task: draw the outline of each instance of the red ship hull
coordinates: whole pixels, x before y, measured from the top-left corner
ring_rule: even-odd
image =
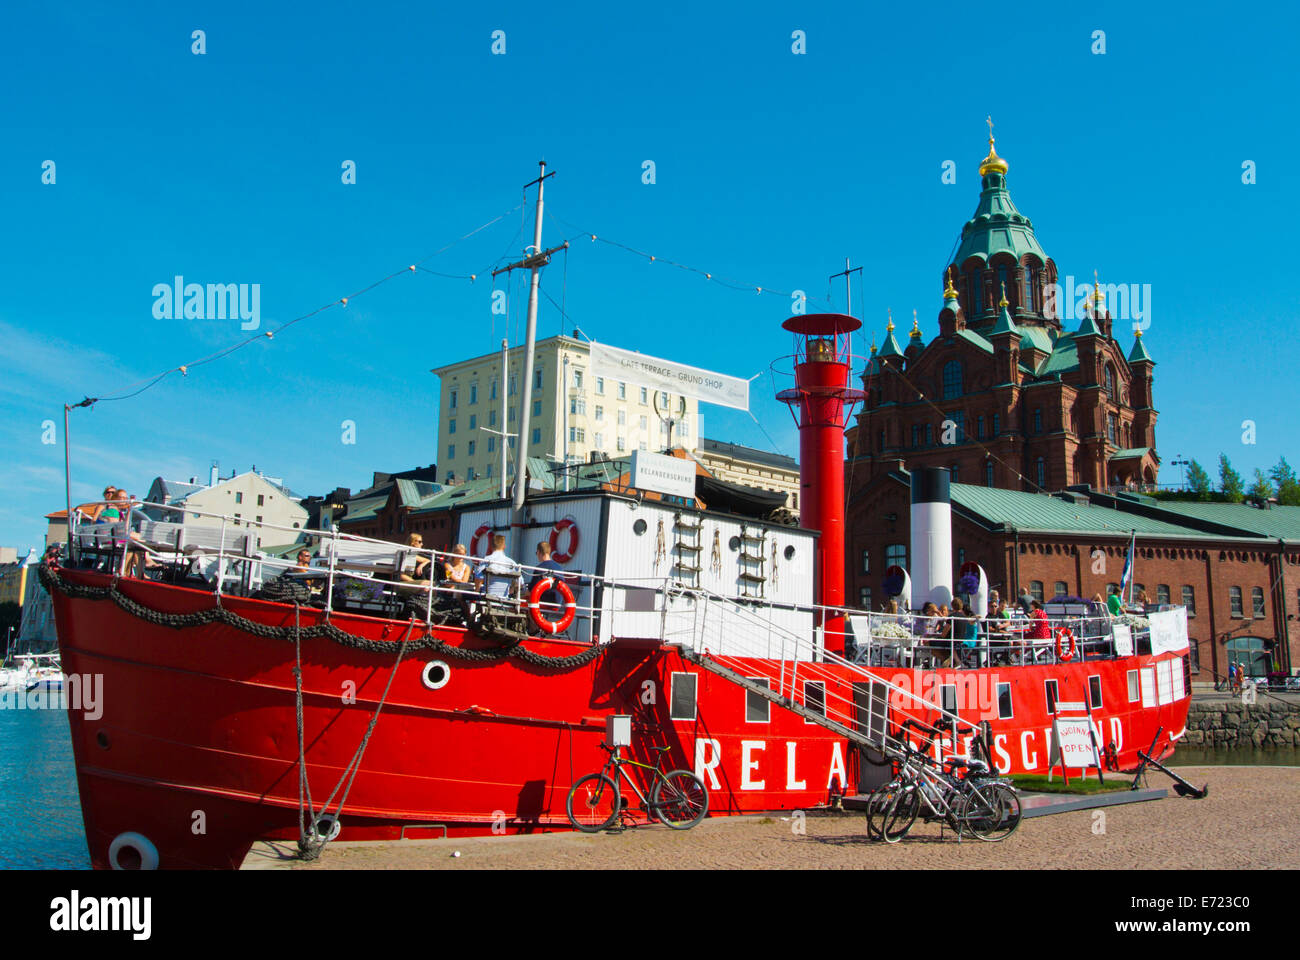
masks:
[[[601,767],[606,715],[633,713],[649,741],[672,747],[669,766],[696,770],[710,790],[710,813],[727,814],[814,807],[858,785],[857,753],[845,738],[773,704],[765,721],[747,718],[747,691],[685,659],[677,649],[655,641],[619,640],[606,645],[594,661],[571,670],[539,667],[511,658],[478,663],[417,651],[392,670],[402,638],[422,636],[423,625],[334,612],[330,622],[350,634],[391,645],[391,651],[369,652],[318,638],[301,641],[303,734],[309,790],[317,811],[342,781],[391,678],[390,688],[342,812],[343,837],[353,840],[568,829],[564,800],[574,779]],[[74,598],[56,590],[53,597],[65,675],[102,675],[102,712],[92,720],[86,711],[68,709],[91,863],[105,869],[113,840],[127,833],[141,834],[157,850],[160,867],[235,868],[259,838],[298,838],[300,807],[295,644],[217,623],[178,629],[151,624],[108,600]],[[1156,756],[1167,756],[1186,724],[1186,697],[1156,708],[1130,702],[1129,671],[1149,666],[1154,657],[1133,658],[998,670],[874,671],[888,681],[991,689],[1012,682],[1015,717],[991,720],[993,756],[1003,772],[1045,771],[1052,720],[1042,701],[1045,680],[1055,679],[1061,700],[1087,697],[1089,677],[1100,676],[1102,706],[1093,713],[1103,742],[1115,742],[1121,767],[1131,768],[1162,727]],[[123,579],[118,590],[152,610],[182,614],[212,608],[212,593]],[[276,628],[294,625],[293,606],[228,596],[220,602],[233,613]],[[694,718],[671,719],[669,690],[682,672],[697,675]],[[855,674],[822,665],[827,697],[852,697]],[[568,656],[587,646],[561,640],[529,640],[527,647],[546,656]],[[462,629],[434,628],[453,647],[492,649]],[[436,657],[448,665],[446,683],[433,690],[422,680],[425,664]],[[105,587],[111,579],[99,573],[59,571],[68,583]],[[317,624],[323,612],[303,608],[301,626]],[[754,677],[771,673],[770,663],[754,661]]]

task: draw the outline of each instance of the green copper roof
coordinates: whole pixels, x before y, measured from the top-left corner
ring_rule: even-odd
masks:
[[[1022,531],[1064,531],[1068,532],[1125,534],[1134,529],[1140,535],[1160,534],[1192,538],[1209,536],[1175,524],[1104,507],[1069,502],[1044,494],[999,489],[963,484],[951,484],[952,503],[994,523],[1001,523]]]
[[[1072,336],[1068,335],[1060,336],[1054,345],[1048,348],[1050,352],[1036,373],[1040,376],[1046,376],[1070,371],[1078,368],[1077,346]],[[1032,329],[1039,333],[1044,332],[1039,328],[1021,328]]]
[[[1034,254],[1043,264],[1048,259],[1035,237],[1031,221],[1017,210],[1006,188],[1005,175],[991,172],[982,178],[983,188],[975,213],[963,227],[960,245],[954,260],[958,266],[971,256],[981,257],[986,261],[996,253],[1009,253],[1019,260],[1026,254]]]
[[[1246,504],[1159,501],[1156,505],[1161,511],[1175,516],[1182,515],[1221,524],[1254,534],[1291,541],[1300,541],[1300,507],[1274,505],[1268,509],[1262,509]]]
[[[1147,362],[1155,364],[1145,347],[1144,340],[1141,336],[1137,336],[1132,349],[1128,357],[1128,362],[1131,364],[1139,362]]]
[[[1092,310],[1085,310],[1085,315],[1077,332],[1077,336],[1093,335],[1102,336],[1102,331],[1095,321]]]
[[[385,504],[388,498],[387,491],[383,495],[352,500],[347,503],[347,513],[342,522],[351,522],[355,520],[373,517]]]
[[[880,350],[879,355],[882,358],[892,356],[902,357],[904,355],[896,339],[892,330],[887,330],[884,343]]]
[[[1146,447],[1140,448],[1129,448],[1118,450],[1109,456],[1109,460],[1115,460],[1135,458],[1139,458],[1145,455],[1151,448]]]
[[[998,318],[991,332],[991,335],[1004,334],[1004,333],[1019,334],[1019,330],[1013,320],[1007,306],[1001,306]]]
[[[967,328],[956,332],[956,336],[969,342],[989,353],[994,353],[992,344],[984,337],[974,331]]]

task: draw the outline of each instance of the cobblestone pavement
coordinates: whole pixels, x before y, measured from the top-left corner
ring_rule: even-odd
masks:
[[[675,832],[658,825],[632,828],[617,834],[586,835],[574,833],[382,843],[332,844],[316,864],[279,861],[254,852],[244,868],[501,870],[508,869],[853,869],[893,868],[1031,869],[1086,867],[1106,869],[1294,869],[1300,866],[1300,769],[1281,767],[1210,767],[1180,767],[1181,774],[1197,784],[1209,781],[1210,796],[1200,801],[1171,796],[1163,800],[1054,815],[1024,821],[1018,831],[1004,842],[957,841],[937,826],[918,823],[910,836],[894,846],[868,841],[862,815],[808,815],[797,833],[797,819],[787,816],[710,818],[689,832]],[[1150,784],[1164,786],[1168,779],[1153,773]]]

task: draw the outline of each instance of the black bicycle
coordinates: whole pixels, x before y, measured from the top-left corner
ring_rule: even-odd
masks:
[[[601,771],[582,777],[575,781],[566,799],[566,813],[571,824],[582,832],[594,833],[609,828],[619,817],[625,807],[619,784],[620,775],[631,787],[646,812],[672,829],[684,830],[693,827],[707,815],[709,799],[704,783],[690,771],[679,769],[665,772],[660,769],[671,747],[657,746],[650,748],[658,754],[654,766],[622,757],[618,747],[611,747],[602,742],[600,746],[611,754]],[[624,768],[629,766],[644,770],[650,782],[649,798]]]

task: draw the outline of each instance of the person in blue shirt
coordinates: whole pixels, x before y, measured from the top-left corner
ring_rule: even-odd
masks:
[[[484,582],[486,594],[491,597],[505,598],[511,595],[513,586],[518,582],[521,566],[506,554],[505,549],[506,537],[501,534],[494,534],[492,540],[493,551],[480,562],[475,578]]]
[[[536,549],[537,562],[536,567],[539,572],[535,575],[529,585],[529,592],[540,581],[548,576],[558,580],[563,578],[563,569],[552,557],[551,547],[549,541],[543,540],[537,544]],[[559,593],[551,588],[543,593],[539,599],[542,603],[559,605],[562,601]]]

